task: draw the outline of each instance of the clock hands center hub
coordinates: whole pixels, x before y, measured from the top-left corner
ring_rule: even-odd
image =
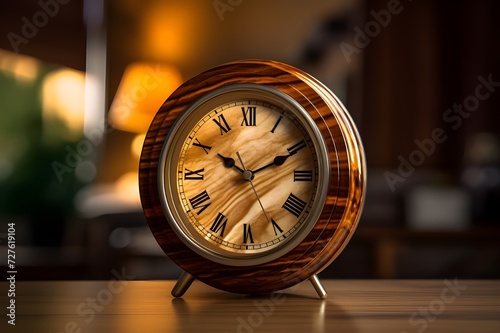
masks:
[[[254,173],[253,172],[249,170],[245,170],[242,175],[243,175],[243,179],[247,181],[251,181],[254,177]]]

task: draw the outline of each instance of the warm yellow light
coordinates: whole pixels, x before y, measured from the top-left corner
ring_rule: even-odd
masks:
[[[132,143],[132,147],[131,147],[133,155],[138,158],[139,158],[141,153],[143,144],[145,137],[145,135],[144,134],[140,134],[135,137]]]
[[[138,189],[138,185],[137,185],[139,177],[137,173],[138,172],[128,172],[124,174],[116,181],[116,188],[118,192],[123,193],[134,194],[134,197]]]
[[[121,130],[138,133],[145,133],[158,109],[172,92],[183,82],[180,74],[175,68],[158,63],[134,63],[126,68],[110,109],[109,116],[109,120],[112,126]]]
[[[140,35],[140,49],[146,57],[147,56],[174,62],[185,61],[185,58],[191,56],[190,52],[193,46],[193,38],[197,38],[200,21],[200,13],[206,13],[203,7],[196,3],[186,2],[172,4],[164,1],[154,1],[143,7],[145,8],[138,27],[138,32]]]
[[[44,125],[44,135],[52,137],[56,136],[68,139],[78,138],[83,132],[84,115],[85,85],[85,78],[84,73],[70,69],[60,69],[49,74],[44,78],[42,89],[42,105]],[[66,128],[61,128],[59,123],[59,128],[45,128],[58,123],[62,122]]]
[[[118,193],[126,200],[133,202],[137,202],[141,199],[139,199],[138,176],[138,172],[128,172],[123,175],[117,180],[115,185],[116,193]]]
[[[37,78],[39,71],[39,63],[36,59],[26,56],[19,55],[11,52],[0,50],[0,70],[10,76],[14,77],[18,82],[26,84],[33,82]]]

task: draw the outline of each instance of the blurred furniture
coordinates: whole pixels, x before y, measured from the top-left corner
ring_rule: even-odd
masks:
[[[334,262],[321,273],[320,278],[362,278],[393,279],[410,278],[433,279],[456,277],[468,279],[498,279],[500,275],[500,248],[497,243],[500,238],[500,227],[496,225],[475,226],[465,231],[415,231],[402,226],[391,226],[365,225],[362,221],[349,244]],[[113,268],[124,266],[140,279],[176,279],[182,272],[163,252],[152,235],[142,213],[137,213],[105,215],[85,222],[86,245],[89,261],[89,271],[86,278],[95,279],[107,278]]]
[[[362,221],[349,244],[336,260],[320,274],[320,278],[351,279],[370,279],[374,278],[389,279],[406,279],[410,278],[435,279],[457,277],[461,279],[500,279],[500,248],[497,243],[500,238],[500,227],[496,225],[473,226],[469,231],[448,232],[428,231],[413,231],[401,226],[382,226],[366,224]],[[18,280],[58,280],[103,279],[111,278],[113,269],[124,267],[138,279],[177,279],[181,271],[163,252],[150,232],[142,212],[129,213],[109,214],[73,221],[64,243],[61,247],[35,247],[20,243],[17,249],[17,263],[21,268]],[[7,263],[6,250],[0,252],[1,263]],[[6,268],[0,272],[0,278],[5,279]],[[19,236],[24,234],[19,223]],[[0,250],[7,248],[0,246]]]
[[[497,274],[500,267],[500,249],[497,244],[500,237],[500,228],[496,226],[478,226],[466,231],[447,232],[435,231],[415,231],[402,227],[380,227],[370,226],[359,228],[356,233],[356,240],[363,243],[371,248],[371,265],[375,278],[391,279],[408,277],[429,278],[430,275],[434,274],[433,278],[441,274],[447,277],[451,273],[468,278],[474,277],[487,278]],[[440,261],[440,250],[452,251],[456,248],[456,256],[443,267],[441,273],[438,266],[443,265]],[[429,272],[434,269],[434,273]]]

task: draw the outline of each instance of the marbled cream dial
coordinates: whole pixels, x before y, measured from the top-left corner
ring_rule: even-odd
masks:
[[[179,139],[181,147],[177,162],[177,190],[181,206],[187,222],[212,248],[224,250],[237,255],[258,254],[278,247],[294,237],[307,222],[318,188],[318,158],[312,141],[307,131],[293,112],[260,100],[241,100],[224,104],[202,114],[196,124],[185,131]]]

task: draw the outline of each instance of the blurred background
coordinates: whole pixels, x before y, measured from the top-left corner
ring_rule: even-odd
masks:
[[[1,275],[6,275],[8,223],[16,223],[16,262],[19,280],[111,279],[113,270],[123,268],[137,279],[176,279],[181,271],[163,254],[152,235],[142,213],[137,185],[138,160],[145,132],[158,107],[179,84],[204,70],[229,61],[251,58],[275,59],[299,67],[321,80],[343,101],[358,126],[365,147],[368,169],[368,187],[365,209],[357,231],[340,257],[319,276],[333,278],[500,278],[500,117],[500,26],[498,22],[500,2],[492,0],[418,0],[309,0],[305,1],[193,0],[26,0],[4,2],[0,17],[0,259]]]

